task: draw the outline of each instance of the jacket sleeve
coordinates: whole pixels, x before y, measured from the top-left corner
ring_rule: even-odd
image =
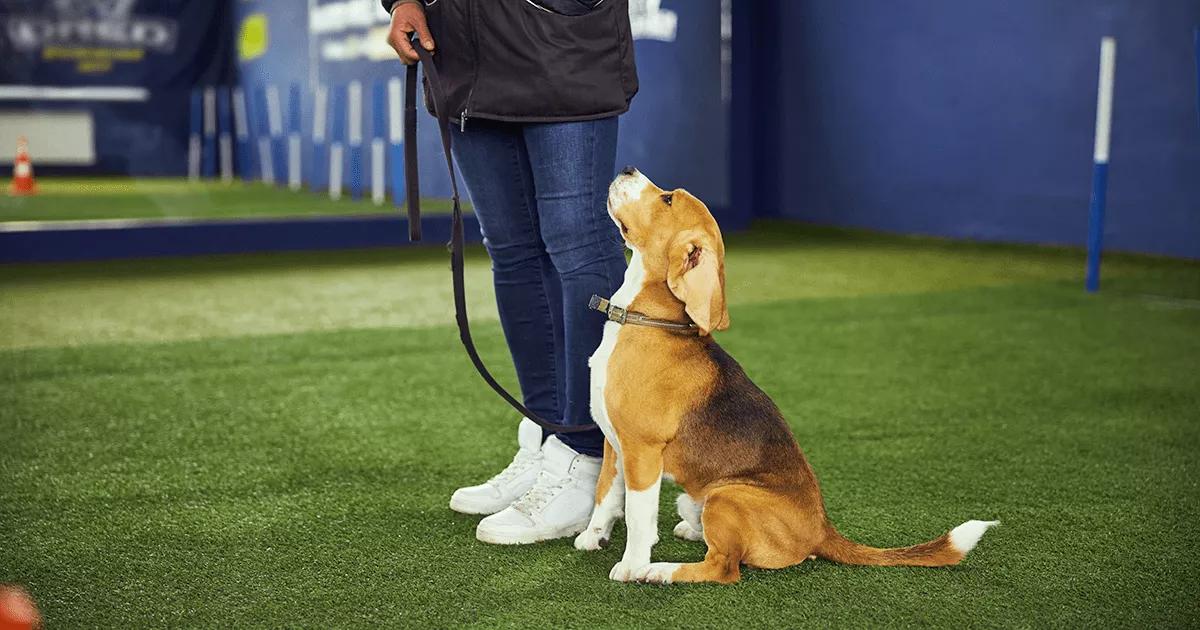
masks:
[[[395,5],[405,1],[415,3],[420,1],[418,0],[381,0],[382,5],[385,10],[390,14]]]

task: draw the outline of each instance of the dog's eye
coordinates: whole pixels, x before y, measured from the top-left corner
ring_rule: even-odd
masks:
[[[672,205],[673,199],[673,193],[666,193],[661,196],[662,201],[668,206]]]

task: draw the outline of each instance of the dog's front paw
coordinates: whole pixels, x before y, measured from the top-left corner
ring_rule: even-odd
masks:
[[[649,564],[647,563],[638,563],[622,560],[612,567],[609,576],[611,580],[623,582],[628,582],[633,581],[638,570]]]
[[[609,542],[609,535],[601,528],[587,528],[575,538],[574,543],[575,548],[579,550],[590,551],[598,550],[607,547]]]
[[[679,538],[691,541],[698,541],[703,539],[703,534],[695,529],[686,521],[681,521],[674,527],[674,535]]]
[[[634,579],[639,582],[663,584],[671,584],[674,573],[680,568],[680,563],[659,562],[648,564],[642,567],[635,572]]]

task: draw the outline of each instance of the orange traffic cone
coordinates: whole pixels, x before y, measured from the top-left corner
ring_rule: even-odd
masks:
[[[16,196],[23,196],[36,194],[36,186],[34,178],[32,164],[28,152],[28,144],[26,138],[20,137],[18,141],[16,156],[14,162],[14,174],[9,190],[10,194]]]

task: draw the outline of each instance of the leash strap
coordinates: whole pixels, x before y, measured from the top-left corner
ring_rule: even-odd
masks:
[[[404,148],[404,161],[406,172],[407,207],[410,237],[411,242],[421,241],[420,204],[419,180],[416,174],[419,172],[416,136],[417,112],[416,108],[417,74],[414,64],[409,66],[406,75],[406,96],[404,110],[405,137]]]
[[[557,433],[575,433],[597,429],[595,424],[569,426],[547,421],[531,411],[499,384],[484,364],[476,349],[470,332],[465,293],[464,262],[464,228],[456,173],[452,156],[450,123],[439,76],[431,54],[413,37],[412,44],[424,69],[432,103],[439,127],[443,149],[452,187],[452,219],[450,248],[455,314],[461,341],[472,363],[485,382],[502,398],[517,411],[545,429]],[[410,237],[411,242],[421,240],[416,126],[417,64],[407,66],[405,102],[405,169]]]

